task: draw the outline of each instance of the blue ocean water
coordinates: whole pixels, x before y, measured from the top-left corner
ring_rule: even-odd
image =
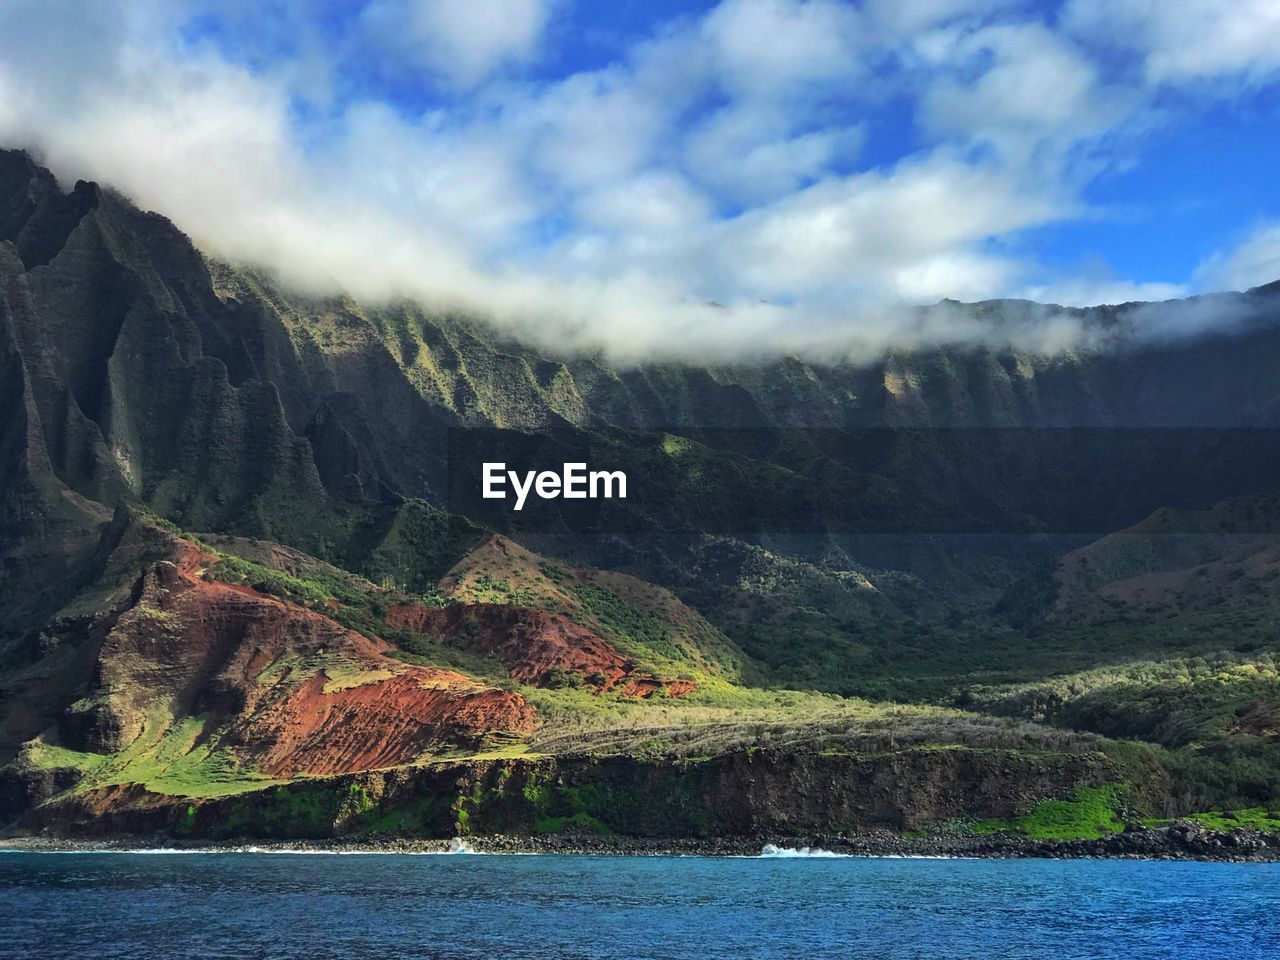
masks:
[[[1170,958],[1280,958],[1280,866],[1181,862],[873,859],[816,857],[712,858],[214,853],[192,854],[101,854],[9,853],[0,855],[0,955],[8,957],[117,958],[530,958],[948,958],[1053,958]]]

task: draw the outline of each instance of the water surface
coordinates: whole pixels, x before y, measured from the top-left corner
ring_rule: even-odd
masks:
[[[1055,958],[1280,958],[1280,865],[1113,861],[993,861],[809,857],[721,858],[211,853],[0,853],[0,955],[17,957],[116,958],[192,957],[353,958],[760,958]]]

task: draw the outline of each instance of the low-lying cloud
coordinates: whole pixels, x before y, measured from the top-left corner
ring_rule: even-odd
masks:
[[[553,349],[592,348],[618,361],[657,357],[745,358],[785,351],[819,357],[866,356],[893,346],[979,342],[1055,351],[1094,337],[1070,311],[1041,310],[995,325],[951,309],[912,309],[937,300],[1024,296],[1071,304],[1169,298],[1202,289],[1265,282],[1276,263],[1274,226],[1214,256],[1185,281],[1054,273],[1019,240],[1029,230],[1099,215],[1082,197],[1092,176],[1127,159],[1157,120],[1156,91],[1210,78],[1218,95],[1272,81],[1280,65],[1269,46],[1247,42],[1240,29],[1269,16],[1270,4],[1234,4],[1204,22],[1214,55],[1190,62],[1166,48],[1187,30],[1185,5],[1163,26],[1153,5],[1126,0],[1125,16],[1140,25],[1125,56],[1145,67],[1129,75],[1104,68],[1098,4],[1075,0],[1046,18],[991,0],[841,3],[818,0],[731,0],[622,39],[605,63],[546,74],[532,69],[561,41],[569,0],[493,0],[494,6],[405,0],[372,0],[335,27],[306,5],[284,4],[271,14],[237,4],[8,0],[0,5],[0,143],[31,148],[65,180],[96,179],[169,216],[213,256],[260,265],[308,291],[343,289],[370,302],[402,297],[483,314],[516,335]],[[863,115],[887,101],[907,103],[920,141],[887,160],[865,160],[878,135]],[[1197,329],[1196,324],[1145,323],[1144,329]]]

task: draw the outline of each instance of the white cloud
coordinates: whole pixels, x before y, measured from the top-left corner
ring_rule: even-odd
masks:
[[[609,185],[584,195],[576,207],[585,224],[623,234],[635,234],[642,237],[677,236],[682,231],[701,225],[710,219],[711,212],[708,200],[679,174],[669,170],[651,170],[631,180]]]
[[[1234,76],[1257,82],[1280,69],[1280,3],[1271,0],[1079,0],[1069,0],[1062,19],[1073,30],[1099,43],[1136,50],[1143,55],[1147,78],[1153,82],[1184,83],[1195,79]]]
[[[60,176],[103,180],[169,216],[214,255],[260,263],[298,284],[327,289],[340,286],[367,300],[406,295],[481,312],[546,348],[599,347],[615,358],[737,356],[781,350],[859,356],[892,344],[1002,341],[1055,350],[1080,333],[1059,310],[1024,329],[993,329],[944,310],[922,315],[903,306],[946,298],[980,299],[1027,292],[1066,304],[1162,298],[1183,286],[1089,274],[1050,280],[1018,240],[1027,230],[1094,213],[1080,197],[1092,169],[1077,159],[1140,126],[1148,93],[1105,77],[1082,32],[1067,37],[1015,2],[932,0],[854,5],[823,0],[727,0],[703,16],[667,24],[612,64],[552,80],[518,80],[510,67],[539,56],[554,3],[511,4],[499,18],[487,3],[373,1],[360,19],[367,33],[335,43],[316,30],[296,58],[261,69],[228,59],[225,46],[182,40],[182,4],[134,0],[121,15],[93,2],[10,0],[0,6],[0,142],[39,147]],[[444,93],[415,110],[379,90],[376,70],[355,97],[340,79],[366,58],[370,35],[395,55],[395,68],[443,80]],[[890,95],[914,111],[921,141],[875,157],[876,101]],[[1207,262],[1196,279],[1245,275],[1273,249],[1261,230],[1255,243]],[[323,107],[313,127],[297,119],[298,100]]]
[[[345,189],[361,197],[376,209],[410,209],[423,224],[437,225],[466,240],[469,248],[501,250],[514,240],[519,231],[544,209],[526,189],[523,175],[506,142],[489,129],[454,129],[443,114],[430,113],[411,123],[383,104],[365,103],[354,106],[345,114],[344,133],[335,150],[319,160],[324,181],[341,181]],[[367,145],[377,145],[377,152],[370,152]]]
[[[382,48],[402,57],[409,65],[442,75],[458,88],[469,89],[506,64],[531,61],[536,55],[551,13],[551,0],[376,0],[361,14],[364,27]]]
[[[936,155],[886,174],[868,173],[829,179],[771,205],[745,214],[722,228],[726,257],[739,266],[738,279],[750,295],[767,299],[811,295],[826,301],[854,302],[869,295],[878,300],[918,302],[949,296],[972,298],[995,296],[1014,272],[1012,262],[981,249],[990,237],[1042,223],[1063,213],[1053,199],[1025,193],[1007,173],[995,167],[977,167],[944,155]]]
[[[1141,302],[1160,302],[1187,296],[1191,291],[1187,284],[1161,282],[1138,283],[1117,279],[1100,279],[1078,278],[1058,283],[1031,287],[1025,291],[1025,297],[1040,302],[1071,307],[1083,307],[1104,304],[1114,305]]]
[[[1197,270],[1194,279],[1198,289],[1209,291],[1240,291],[1280,280],[1280,223],[1272,222],[1259,225],[1246,239],[1233,249],[1214,253],[1203,262]]]
[[[741,105],[719,109],[695,129],[686,142],[684,158],[693,173],[706,184],[732,201],[752,204],[777,198],[817,178],[837,159],[849,164],[855,159],[861,144],[863,131],[856,127],[811,130],[800,133],[793,132],[793,115],[786,111]]]
[[[532,96],[518,98],[505,106],[503,125],[513,135],[529,137],[532,161],[542,175],[568,189],[589,188],[630,175],[649,161],[667,128],[669,106],[634,86],[626,72],[616,68],[577,75]]]
[[[862,8],[870,22],[878,29],[899,37],[909,37],[938,26],[957,21],[976,23],[999,11],[1013,11],[1025,5],[1015,0],[866,0]]]
[[[712,59],[720,84],[734,93],[769,99],[787,97],[802,89],[811,95],[813,86],[850,81],[863,70],[857,50],[859,30],[856,8],[833,0],[724,0],[707,15],[700,32],[706,43],[704,55]]]
[[[1080,50],[1039,23],[990,26],[971,32],[956,32],[952,42],[937,50],[935,66],[940,72],[925,90],[922,107],[924,121],[936,136],[963,135],[988,142],[1013,158],[1024,162],[1047,148],[1050,162],[1059,158],[1076,142],[1103,134],[1122,123],[1137,103],[1132,94],[1103,86],[1096,65]]]

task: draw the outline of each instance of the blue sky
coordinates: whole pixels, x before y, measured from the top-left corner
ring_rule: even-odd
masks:
[[[994,0],[614,0],[129,1],[115,6],[71,0],[3,0],[0,4],[0,141],[36,149],[63,178],[99,178],[173,218],[212,254],[264,264],[290,282],[374,298],[405,296],[482,312],[546,343],[595,346],[621,357],[697,351],[872,349],[903,342],[982,339],[981,330],[920,328],[904,306],[950,298],[1025,297],[1069,305],[1172,298],[1280,279],[1280,198],[1273,184],[1280,141],[1280,3],[1275,0],[1065,0],[1053,3]],[[1024,348],[1055,349],[1073,338],[1059,323],[1026,332]]]

